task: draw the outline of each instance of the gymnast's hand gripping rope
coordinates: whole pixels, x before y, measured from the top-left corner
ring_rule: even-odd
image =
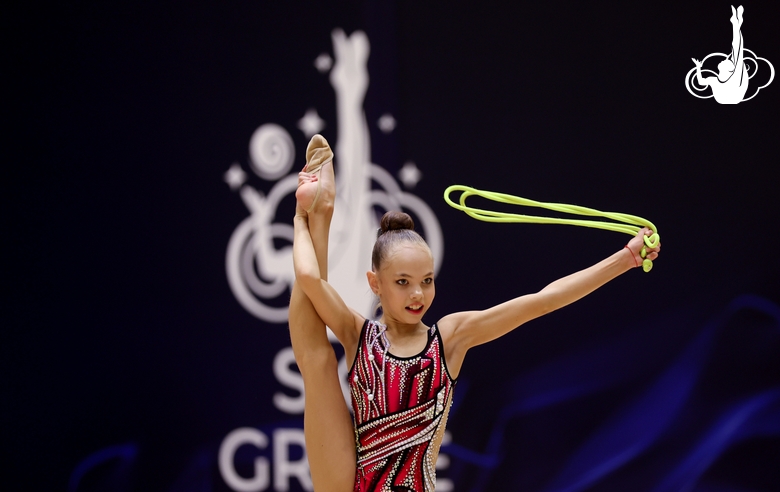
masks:
[[[643,237],[646,247],[642,248],[640,255],[643,259],[643,271],[649,272],[653,265],[651,260],[647,258],[647,247],[652,248],[656,247],[660,241],[660,237],[655,226],[650,221],[637,216],[613,212],[604,212],[589,208],[566,204],[540,202],[512,195],[481,190],[461,185],[454,185],[447,188],[444,193],[444,199],[452,207],[459,210],[476,219],[488,222],[505,223],[533,223],[571,225],[602,229],[620,232],[635,236],[642,227],[647,227],[654,231],[652,235]],[[575,215],[597,216],[611,219],[622,223],[589,220],[534,216],[485,210],[466,206],[465,202],[468,197],[476,195],[496,202],[514,205],[543,208]],[[453,202],[450,198],[450,194],[458,191],[462,192],[458,203]]]

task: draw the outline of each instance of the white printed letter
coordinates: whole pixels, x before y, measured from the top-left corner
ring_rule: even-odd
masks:
[[[308,491],[312,491],[313,487],[307,460],[305,447],[304,434],[302,429],[279,429],[274,432],[274,489],[279,492],[285,492],[289,491],[289,478],[296,477],[304,489]],[[289,447],[295,445],[300,446],[304,453],[298,461],[289,461]]]
[[[287,387],[298,391],[299,395],[295,397],[292,397],[280,392],[275,393],[273,397],[273,402],[277,409],[289,414],[302,414],[304,411],[305,402],[303,378],[300,373],[292,369],[290,365],[295,364],[295,360],[292,347],[287,347],[278,352],[274,360],[273,367],[274,374],[279,382]]]
[[[242,445],[251,444],[261,449],[268,447],[268,439],[266,435],[254,428],[245,427],[236,429],[227,435],[220,446],[218,460],[219,469],[223,479],[236,492],[258,492],[267,488],[270,482],[269,464],[267,458],[259,457],[255,458],[255,472],[253,478],[244,478],[237,473],[234,466],[234,457],[237,449]]]

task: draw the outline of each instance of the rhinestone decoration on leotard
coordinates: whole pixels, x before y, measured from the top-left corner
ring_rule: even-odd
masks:
[[[382,490],[392,491],[399,487],[415,492],[433,492],[435,487],[435,459],[438,454],[438,445],[445,426],[454,384],[444,366],[440,336],[435,325],[429,331],[427,345],[421,353],[412,357],[398,358],[388,352],[390,344],[386,334],[386,327],[378,322],[367,320],[363,327],[356,357],[349,378],[355,421],[358,466],[354,491],[359,492]]]

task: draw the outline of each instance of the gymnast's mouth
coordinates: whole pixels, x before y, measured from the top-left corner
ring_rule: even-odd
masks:
[[[416,304],[408,306],[405,309],[410,312],[414,314],[419,314],[421,313],[423,309],[423,305],[421,304]]]

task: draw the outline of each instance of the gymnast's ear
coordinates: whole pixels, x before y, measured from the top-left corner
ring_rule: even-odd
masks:
[[[372,271],[367,271],[366,273],[368,282],[371,289],[374,294],[378,296],[379,294],[379,290],[378,279],[376,273]]]

